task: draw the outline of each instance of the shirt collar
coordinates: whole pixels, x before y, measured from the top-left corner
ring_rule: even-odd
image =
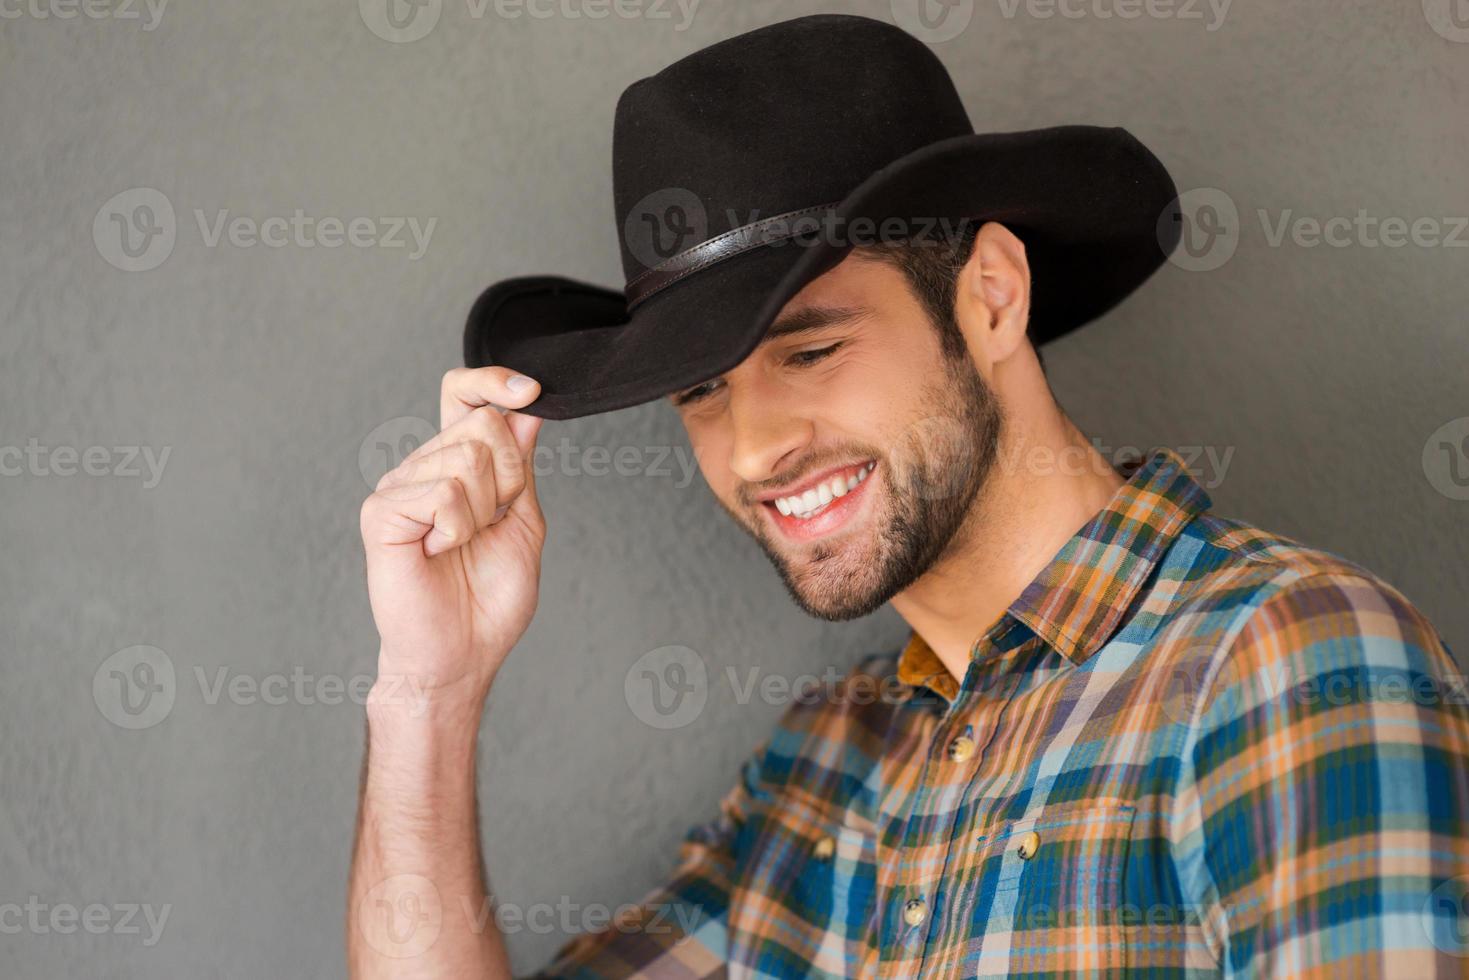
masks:
[[[1212,504],[1205,490],[1189,475],[1186,464],[1170,449],[1158,448],[1142,461],[1105,507],[1063,545],[1059,552],[1008,608],[1004,617],[972,648],[973,656],[985,649],[985,639],[1003,637],[1017,620],[1072,664],[1082,664],[1112,637],[1141,587],[1183,528]],[[925,685],[952,701],[960,685],[916,631],[911,635],[897,662],[897,680],[910,685]]]

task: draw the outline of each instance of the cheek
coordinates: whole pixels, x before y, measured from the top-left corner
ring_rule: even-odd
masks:
[[[730,443],[728,438],[722,434],[688,426],[689,441],[694,463],[711,491],[721,501],[732,506],[736,479],[729,465],[730,455]]]
[[[904,358],[877,352],[853,358],[822,387],[813,416],[823,420],[832,437],[884,450],[890,446],[913,411],[913,404],[923,384],[921,376],[907,376],[908,365]]]
[[[905,399],[904,392],[921,388],[925,378],[921,359],[900,336],[888,336],[880,339],[866,338],[846,354],[829,378],[823,379],[823,386],[835,397],[844,399],[857,398],[868,401],[901,403]]]

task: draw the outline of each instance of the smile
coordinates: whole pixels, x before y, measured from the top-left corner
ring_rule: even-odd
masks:
[[[822,474],[819,479],[793,492],[766,499],[763,503],[775,524],[789,537],[807,539],[825,535],[846,524],[859,507],[876,464],[872,459]]]
[[[875,466],[874,461],[826,479],[815,487],[798,494],[779,498],[773,502],[782,515],[806,519],[812,518],[835,499],[844,496],[865,480]]]

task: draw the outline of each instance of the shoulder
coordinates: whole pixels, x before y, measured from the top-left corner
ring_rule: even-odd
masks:
[[[1464,676],[1444,641],[1428,618],[1399,589],[1364,567],[1341,556],[1243,522],[1204,515],[1187,531],[1188,573],[1179,573],[1178,614],[1208,621],[1207,640],[1187,647],[1183,655],[1192,659],[1190,675],[1205,680],[1197,709],[1227,716],[1246,706],[1261,707],[1269,702],[1300,711],[1302,696],[1330,685],[1347,685],[1370,701],[1399,688],[1433,691],[1433,708],[1464,714]]]
[[[1179,618],[1195,617],[1207,623],[1213,643],[1196,645],[1196,651],[1220,653],[1269,640],[1281,648],[1297,648],[1338,637],[1376,646],[1397,643],[1433,650],[1431,657],[1452,668],[1453,660],[1431,622],[1400,590],[1366,568],[1342,556],[1237,520],[1205,515],[1191,523],[1162,563],[1160,578],[1173,580],[1173,611]]]
[[[1399,589],[1364,567],[1337,554],[1240,521],[1204,514],[1190,523],[1159,559],[1150,589],[1123,636],[1145,652],[1140,681],[1170,708],[1169,717],[1191,729],[1227,727],[1245,711],[1259,718],[1301,710],[1303,694],[1346,683],[1369,699],[1402,688],[1432,691],[1432,703],[1416,709],[1450,716],[1466,714],[1465,679],[1451,652],[1428,618]]]

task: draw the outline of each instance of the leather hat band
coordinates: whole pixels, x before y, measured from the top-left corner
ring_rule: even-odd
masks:
[[[714,264],[764,246],[820,230],[826,215],[835,211],[838,204],[834,203],[791,211],[733,229],[677,254],[635,277],[626,284],[624,292],[629,312],[658,292],[688,276]],[[811,216],[823,216],[815,221],[801,220]]]

